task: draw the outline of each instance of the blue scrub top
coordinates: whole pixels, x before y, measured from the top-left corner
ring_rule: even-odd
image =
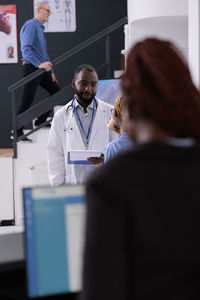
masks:
[[[110,159],[120,152],[129,148],[133,146],[133,142],[128,138],[126,131],[123,131],[120,136],[116,138],[116,139],[112,141],[105,147],[104,154],[104,163],[108,162]]]

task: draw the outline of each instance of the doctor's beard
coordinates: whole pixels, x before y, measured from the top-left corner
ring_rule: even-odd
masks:
[[[80,93],[76,91],[77,100],[81,106],[86,107],[91,103],[96,94],[81,92]]]

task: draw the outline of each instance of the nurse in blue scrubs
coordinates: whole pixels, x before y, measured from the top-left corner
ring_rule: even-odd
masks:
[[[128,138],[125,128],[123,120],[123,116],[125,112],[124,97],[120,94],[115,101],[114,108],[112,111],[112,117],[109,123],[108,122],[108,127],[110,130],[114,130],[119,136],[114,140],[109,143],[105,148],[104,153],[104,163],[107,163],[110,159],[118,154],[118,153],[123,151],[133,146],[133,142]]]

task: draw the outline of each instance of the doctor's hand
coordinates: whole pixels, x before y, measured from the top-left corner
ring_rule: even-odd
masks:
[[[104,162],[104,154],[102,153],[100,157],[88,157],[87,160],[93,164],[97,166],[103,164]]]

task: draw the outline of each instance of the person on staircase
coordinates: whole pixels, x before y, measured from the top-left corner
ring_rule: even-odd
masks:
[[[58,82],[53,69],[53,66],[48,56],[46,42],[44,34],[44,28],[43,24],[47,22],[51,13],[49,5],[45,2],[38,2],[35,7],[34,14],[34,18],[27,20],[21,29],[20,33],[20,37],[22,57],[22,72],[24,77],[40,69],[44,69],[46,72],[40,76],[25,84],[21,101],[18,111],[18,115],[22,113],[30,107],[34,99],[35,94],[38,86],[39,85],[47,91],[51,95],[59,91],[60,89]],[[35,122],[35,126],[38,126],[45,122],[50,114],[50,111],[49,111],[39,116]],[[17,130],[17,138],[23,136],[23,127]],[[25,137],[21,137],[23,138],[20,140],[28,141],[32,141]]]

